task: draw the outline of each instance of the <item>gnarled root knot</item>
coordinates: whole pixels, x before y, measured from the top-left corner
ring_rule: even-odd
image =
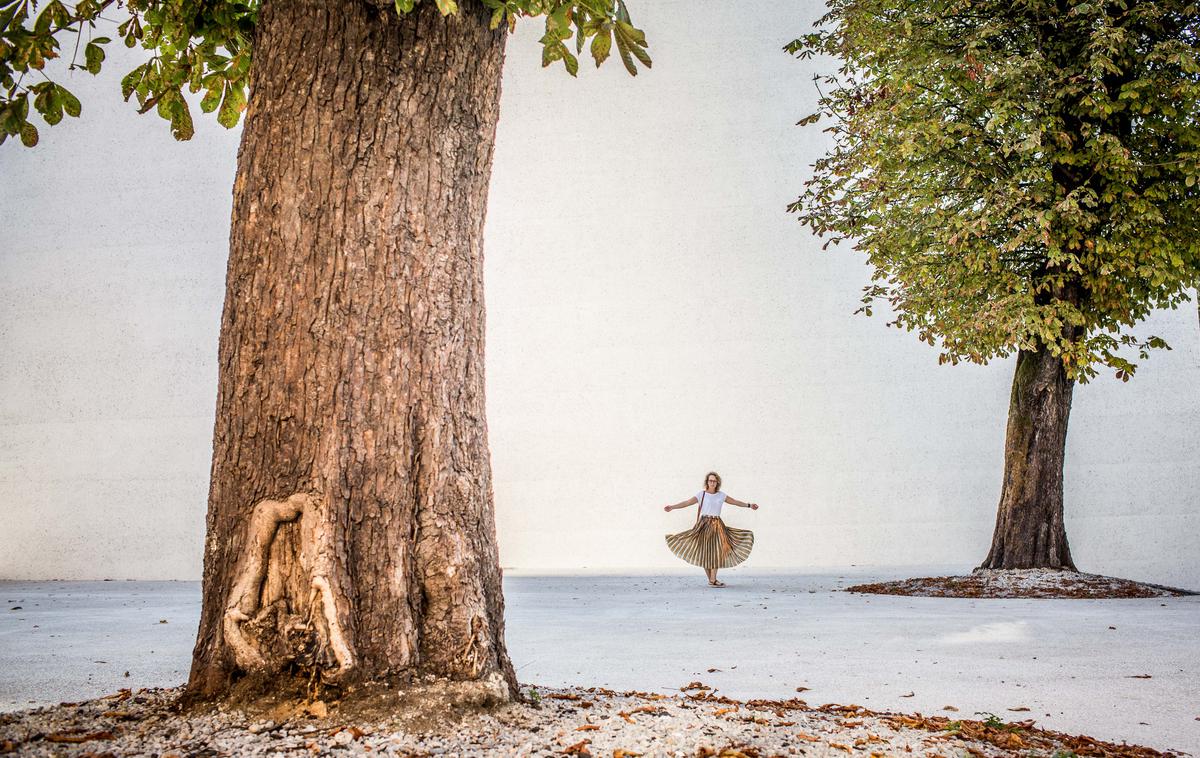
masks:
[[[283,500],[262,500],[255,505],[248,523],[244,552],[235,571],[223,617],[223,635],[238,667],[247,672],[275,671],[297,655],[266,646],[247,626],[260,627],[273,636],[282,638],[290,631],[311,627],[319,647],[330,653],[337,666],[333,671],[322,671],[325,676],[337,679],[355,666],[355,653],[346,633],[345,611],[339,607],[329,526],[322,517],[323,500],[313,493],[297,493]],[[282,566],[271,566],[271,549],[281,525],[299,521],[299,554]],[[278,611],[282,608],[293,620],[282,624]],[[309,592],[298,592],[301,582]]]

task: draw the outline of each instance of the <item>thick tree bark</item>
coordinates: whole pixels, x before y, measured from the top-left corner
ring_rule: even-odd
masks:
[[[419,673],[482,683],[506,698],[515,692],[515,677],[503,643],[503,616],[484,405],[482,237],[499,99],[505,30],[490,31],[482,4],[462,3],[459,15],[443,18],[429,1],[407,16],[357,0],[265,0],[256,32],[251,91],[234,190],[230,255],[219,351],[219,385],[207,525],[202,616],[188,688],[191,698],[221,697],[242,680],[271,688],[294,676],[338,683],[405,679]]]
[[[1067,429],[1074,382],[1069,377],[1060,359],[1042,347],[1035,351],[1021,350],[1018,355],[1011,395],[1006,437],[1004,479],[991,549],[981,568],[1009,569],[1018,568],[1053,568],[1075,570],[1066,536],[1063,514],[1063,470]]]

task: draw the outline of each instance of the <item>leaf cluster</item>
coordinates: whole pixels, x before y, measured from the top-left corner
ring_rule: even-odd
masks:
[[[70,69],[81,68],[93,74],[98,73],[105,57],[103,45],[111,41],[105,37],[93,37],[90,33],[85,44],[82,38],[83,27],[94,28],[94,20],[115,0],[82,0],[71,9],[59,0],[51,0],[38,13],[34,0],[0,0],[0,83],[7,94],[0,101],[0,144],[17,135],[25,146],[32,147],[38,143],[39,133],[35,125],[29,121],[30,104],[50,126],[59,123],[65,114],[77,118],[82,110],[81,103],[73,93],[46,77],[27,85],[23,81],[30,70],[41,72],[47,61],[59,57],[59,35],[66,36],[75,29],[75,50]],[[81,42],[83,46],[83,65],[76,64]]]
[[[204,113],[216,112],[217,121],[228,129],[237,125],[247,105],[253,36],[260,0],[80,0],[72,7],[59,0],[50,0],[38,10],[38,0],[0,0],[0,144],[15,135],[28,147],[38,144],[39,130],[30,120],[30,104],[48,125],[58,124],[64,113],[77,118],[82,109],[79,99],[45,72],[47,62],[61,56],[63,43],[75,40],[69,69],[82,68],[95,75],[102,69],[109,37],[93,35],[97,19],[108,20],[102,13],[120,10],[126,15],[116,31],[127,47],[141,46],[151,57],[121,78],[121,92],[126,102],[135,97],[140,114],[152,110],[169,122],[174,138],[185,141],[194,135],[192,113],[183,92],[202,93],[199,106]],[[624,0],[480,0],[492,11],[491,28],[505,25],[511,32],[519,17],[545,16],[543,66],[561,60],[571,76],[578,73],[578,57],[587,43],[597,67],[607,59],[614,45],[625,68],[636,76],[638,63],[650,67],[645,33],[633,26]],[[444,16],[459,12],[456,0],[432,0]],[[412,12],[421,0],[395,0],[395,10],[402,15]],[[575,54],[565,43],[574,38]],[[30,74],[39,80],[27,84]]]
[[[1137,367],[1119,352],[1130,347],[1141,357],[1167,344],[1157,337],[1138,338],[1127,331],[1154,308],[1178,306],[1200,282],[1200,21],[1197,4],[1182,1],[1110,0],[834,0],[816,30],[784,48],[801,59],[824,55],[841,61],[834,73],[814,77],[820,93],[817,111],[800,124],[823,123],[833,142],[790,210],[830,244],[848,242],[874,266],[873,283],[865,288],[861,311],[870,315],[877,300],[886,300],[896,317],[892,323],[941,348],[941,362],[984,362],[1023,349],[1047,348],[1060,357],[1071,376],[1085,381],[1106,365],[1125,380]]]
[[[630,75],[637,76],[637,62],[648,68],[653,65],[646,49],[648,45],[644,32],[633,25],[624,0],[579,0],[572,2],[505,0],[482,0],[487,6],[494,9],[492,24],[493,28],[507,20],[511,27],[515,20],[513,13],[515,5],[519,14],[545,15],[545,33],[540,41],[543,46],[542,64],[544,68],[561,59],[569,75],[577,76],[579,65],[577,55],[582,54],[586,44],[597,68],[609,57],[615,44],[619,58]],[[571,51],[566,43],[574,40],[575,53]]]

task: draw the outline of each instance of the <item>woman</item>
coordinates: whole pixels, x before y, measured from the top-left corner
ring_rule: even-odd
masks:
[[[684,502],[665,506],[664,510],[668,512],[700,503],[696,524],[690,530],[666,536],[667,544],[674,554],[687,562],[705,569],[711,587],[725,587],[724,583],[717,579],[717,571],[721,568],[730,568],[743,562],[749,555],[753,546],[754,536],[751,531],[727,527],[719,516],[724,503],[757,510],[758,504],[742,502],[720,491],[721,477],[715,472],[708,472],[705,481],[705,489]]]

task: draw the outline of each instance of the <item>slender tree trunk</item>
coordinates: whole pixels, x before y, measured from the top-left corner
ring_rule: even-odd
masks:
[[[991,549],[981,568],[1055,568],[1075,570],[1064,527],[1062,482],[1066,436],[1074,382],[1068,376],[1060,359],[1043,346],[1035,351],[1020,350],[1012,387],[1007,426],[1003,485]]]
[[[339,683],[406,679],[417,673],[478,682],[506,698],[515,693],[515,677],[503,643],[503,604],[496,544],[484,404],[482,237],[497,118],[505,33],[489,30],[481,3],[462,3],[460,14],[443,19],[432,1],[401,18],[389,0],[376,9],[362,0],[264,0],[256,33],[250,92],[234,192],[230,255],[219,351],[219,385],[207,525],[202,616],[187,693],[196,699],[227,696],[239,682],[272,691],[299,677]]]

